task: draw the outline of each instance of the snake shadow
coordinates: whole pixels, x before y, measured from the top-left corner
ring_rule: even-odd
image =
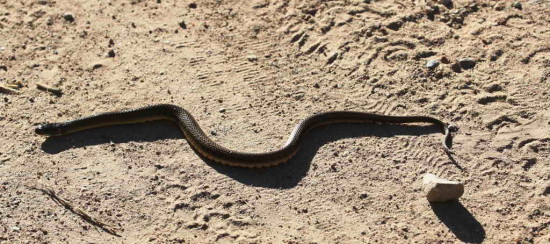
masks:
[[[481,243],[484,241],[486,234],[484,228],[468,210],[458,201],[450,201],[452,202],[435,203],[437,202],[430,203],[431,207],[435,214],[460,241],[468,243]]]
[[[52,154],[56,154],[74,148],[81,148],[95,145],[113,143],[140,142],[150,142],[167,139],[180,139],[183,137],[181,131],[169,121],[153,121],[153,122],[134,124],[108,126],[81,131],[69,135],[48,137],[41,145],[41,149],[47,153]]]
[[[294,187],[307,175],[312,161],[318,150],[327,143],[346,138],[373,137],[416,136],[435,133],[440,133],[439,129],[435,126],[376,124],[334,124],[316,128],[306,135],[298,153],[288,162],[275,167],[256,169],[242,168],[217,164],[195,152],[203,161],[218,172],[247,185],[270,188],[280,188],[285,189]],[[146,123],[108,126],[92,129],[58,137],[49,137],[42,143],[41,147],[46,153],[55,154],[67,150],[101,144],[135,142],[149,142],[167,139],[183,139],[183,135],[177,127],[166,120]]]
[[[286,189],[295,187],[308,173],[312,161],[320,148],[327,143],[347,138],[372,137],[392,137],[400,135],[407,136],[415,136],[436,133],[440,133],[439,129],[435,126],[390,125],[388,124],[334,124],[324,126],[314,129],[304,137],[304,140],[297,154],[287,162],[276,167],[256,169],[239,168],[218,164],[202,157],[205,162],[220,173],[228,176],[244,184],[260,187]]]

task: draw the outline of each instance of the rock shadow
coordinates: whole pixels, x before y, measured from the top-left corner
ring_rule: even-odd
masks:
[[[436,215],[454,234],[460,241],[470,243],[480,243],[484,241],[486,234],[484,228],[468,210],[458,201],[450,201],[452,202],[434,203],[430,203],[432,209]]]

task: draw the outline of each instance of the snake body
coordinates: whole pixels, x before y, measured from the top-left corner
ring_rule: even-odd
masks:
[[[449,152],[452,142],[452,137],[447,125],[443,122],[435,118],[426,116],[392,116],[361,112],[345,111],[332,111],[315,114],[303,120],[297,125],[284,145],[279,149],[269,152],[255,153],[241,152],[228,149],[211,140],[203,131],[192,115],[182,107],[168,104],[160,104],[140,108],[115,112],[108,112],[60,123],[50,123],[38,125],[35,129],[36,134],[51,136],[60,136],[92,128],[109,125],[137,123],[158,120],[170,120],[176,123],[182,131],[185,138],[194,149],[203,156],[215,162],[233,166],[255,168],[276,166],[287,161],[295,155],[299,149],[301,141],[306,133],[313,128],[323,125],[337,123],[395,123],[399,124],[412,123],[430,123],[439,126],[445,135],[443,142],[444,149]]]

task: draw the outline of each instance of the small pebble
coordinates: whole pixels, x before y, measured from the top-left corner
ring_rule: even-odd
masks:
[[[484,87],[484,90],[491,93],[498,91],[502,91],[503,89],[501,85],[497,83],[494,83],[490,84]]]
[[[253,62],[258,61],[258,57],[255,55],[248,55],[247,58],[248,61]]]
[[[75,20],[74,16],[70,13],[64,13],[62,16],[65,20],[70,22],[74,22]]]
[[[432,69],[436,68],[439,64],[439,61],[435,60],[429,60],[428,62],[427,60],[426,66],[427,68]]]
[[[115,57],[116,55],[114,51],[114,50],[111,49],[108,53],[108,57]]]
[[[459,73],[461,72],[461,67],[459,63],[457,62],[454,63],[450,65],[452,66],[450,66],[453,71]]]
[[[466,69],[471,69],[475,67],[476,65],[476,60],[472,58],[463,58],[458,61],[459,65],[460,63],[461,68]]]
[[[220,108],[219,111],[221,113],[225,113],[226,111],[226,109],[224,108]]]
[[[93,64],[92,69],[93,70],[99,69],[99,68],[103,67],[103,64],[97,63],[98,64]]]
[[[190,2],[192,3],[189,3],[188,7],[193,9],[197,8],[197,4],[194,2]]]
[[[295,95],[294,94],[294,99],[298,100],[302,99],[305,95],[304,93],[300,93]]]
[[[522,6],[521,2],[515,2],[512,4],[512,8],[513,7],[519,10],[522,10]]]
[[[187,25],[186,25],[185,21],[181,20],[183,21],[181,21],[178,23],[181,28],[183,29],[187,29]]]
[[[441,178],[433,174],[426,174],[423,179],[424,191],[429,202],[443,202],[457,200],[463,195],[464,191],[464,184],[459,182],[451,181]]]
[[[386,25],[388,26],[385,26],[389,29],[396,31],[400,29],[402,27],[403,23],[401,20],[395,20],[397,21],[393,21]]]

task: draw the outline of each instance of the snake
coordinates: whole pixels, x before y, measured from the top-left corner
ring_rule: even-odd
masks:
[[[283,146],[278,149],[266,152],[242,152],[229,149],[213,141],[201,128],[191,113],[179,106],[170,104],[159,104],[144,107],[113,112],[107,112],[59,123],[45,123],[37,125],[34,130],[36,134],[47,136],[61,136],[89,129],[111,125],[130,124],[161,120],[169,120],[177,124],[191,147],[202,156],[214,162],[232,166],[252,168],[272,167],[289,161],[298,151],[305,135],[314,128],[324,125],[339,123],[380,123],[393,124],[428,123],[438,126],[444,135],[443,143],[443,149],[451,154],[452,138],[448,125],[440,120],[430,116],[394,116],[363,112],[349,111],[334,111],[322,112],[309,116],[298,123]]]

